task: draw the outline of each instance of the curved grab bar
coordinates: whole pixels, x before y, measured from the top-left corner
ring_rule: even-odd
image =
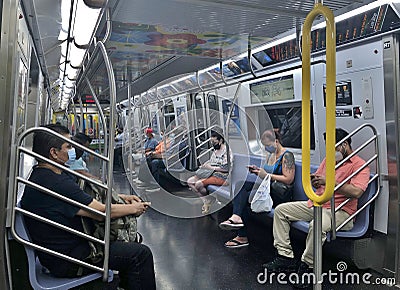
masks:
[[[91,84],[88,78],[89,77],[86,77],[86,81],[88,86],[95,101],[96,106],[100,115],[101,120],[103,129],[103,132],[107,132],[106,118],[105,117],[96,93]],[[108,150],[108,138],[104,138],[104,153],[107,154]],[[104,183],[105,179],[105,172],[106,171],[102,170],[102,180]],[[99,143],[99,148],[101,147],[101,143]],[[103,168],[105,168],[105,164],[103,164]]]
[[[249,65],[250,71],[253,76],[253,77],[257,77],[252,66],[252,62],[251,59],[252,55],[251,50],[251,34],[249,34],[248,39],[248,52],[247,56]]]
[[[229,142],[229,123],[231,120],[231,116],[236,103],[239,96],[239,92],[241,87],[241,83],[239,83],[236,89],[234,97],[232,101],[232,104],[226,118],[225,126],[224,128],[226,144],[227,159],[228,169],[228,173],[230,192],[230,198],[233,199],[234,195],[232,184],[231,177],[232,166],[230,166],[231,162],[231,158]]]
[[[320,3],[316,3],[313,10],[309,13],[304,22],[302,48],[303,53],[302,80],[302,153],[303,151],[302,181],[303,187],[306,194],[313,202],[315,206],[320,206],[331,198],[334,192],[335,180],[335,134],[336,118],[335,114],[336,100],[336,33],[333,13],[328,7],[324,6]],[[321,195],[316,195],[312,188],[310,181],[310,112],[310,82],[311,66],[310,62],[311,54],[311,28],[313,21],[319,15],[323,15],[326,20],[326,93],[326,184],[324,193]]]
[[[107,73],[109,82],[110,102],[110,116],[109,137],[110,139],[109,148],[114,148],[114,140],[116,120],[116,110],[115,106],[116,102],[116,87],[114,74],[112,64],[106,50],[104,43],[100,41],[97,43],[96,48],[98,47],[103,57],[106,68]],[[104,270],[103,275],[103,281],[107,281],[108,277],[109,269],[108,263],[109,257],[110,231],[110,222],[111,218],[109,213],[105,220],[105,236],[106,246],[104,250],[104,257],[103,266]],[[113,176],[113,162],[108,162],[108,173],[107,177],[108,185],[108,190],[106,200],[106,212],[111,213],[112,184]],[[109,160],[114,160],[114,150],[109,150],[108,152]]]
[[[110,8],[107,8],[106,13],[106,31],[104,36],[101,42],[104,43],[108,41],[111,35],[112,30],[112,26],[111,15]]]

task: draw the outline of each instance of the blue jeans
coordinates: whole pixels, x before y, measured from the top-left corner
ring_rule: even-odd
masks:
[[[251,181],[245,181],[245,182],[242,186],[242,182],[240,182],[236,183],[235,188],[239,188],[241,186],[240,190],[239,191],[235,197],[233,201],[233,214],[239,215],[243,221],[244,225],[246,225],[246,224],[248,220],[248,212],[246,208],[249,202],[248,201],[250,194],[253,189],[255,182]],[[238,236],[241,237],[247,237],[247,235],[246,226],[244,226],[238,230]]]
[[[120,282],[120,286],[126,290],[151,290],[156,288],[154,269],[152,252],[147,246],[134,242],[128,242],[116,241],[111,243],[110,247],[109,264],[110,269],[119,271]]]

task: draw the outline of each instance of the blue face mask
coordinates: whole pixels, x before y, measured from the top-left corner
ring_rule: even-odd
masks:
[[[265,150],[270,153],[274,153],[276,150],[277,149],[273,146],[272,145],[268,146],[265,146]]]
[[[68,157],[69,159],[67,160],[71,162],[76,160],[76,153],[75,148],[72,148],[68,150]]]

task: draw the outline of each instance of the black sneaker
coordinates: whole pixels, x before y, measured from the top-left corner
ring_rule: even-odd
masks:
[[[295,288],[303,289],[307,288],[311,288],[312,285],[316,283],[315,275],[313,273],[313,269],[308,266],[309,265],[304,262],[300,262],[297,272],[298,281],[297,281],[291,285]]]
[[[285,257],[285,256],[278,255],[273,261],[267,263],[262,265],[263,267],[267,269],[268,272],[294,272],[298,269],[297,264],[294,258]]]

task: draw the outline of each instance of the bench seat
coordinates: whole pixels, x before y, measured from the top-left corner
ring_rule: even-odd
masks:
[[[232,191],[233,189],[233,193],[236,185],[243,185],[244,181],[254,181],[258,178],[255,174],[251,174],[246,166],[251,165],[249,164],[255,165],[259,167],[264,163],[264,158],[260,156],[251,156],[242,154],[235,153],[233,156],[233,165],[231,173]],[[224,186],[210,185],[206,187],[210,194],[212,194],[223,199],[230,199],[230,186]]]
[[[235,186],[240,185],[240,181],[244,182],[245,181],[255,181],[257,177],[255,175],[248,172],[246,165],[254,164],[260,167],[264,162],[264,158],[260,156],[249,156],[241,154],[234,154],[233,161],[232,176],[231,180],[233,180],[232,189],[235,193]],[[337,232],[337,237],[348,238],[360,238],[366,233],[369,227],[370,205],[367,205],[364,210],[359,213],[355,219],[354,225],[352,229],[347,231],[343,230]],[[293,201],[306,201],[308,198],[305,193],[302,184],[302,164],[299,162],[295,162],[295,169],[296,173],[295,176],[293,196]],[[378,192],[377,187],[377,181],[375,178],[369,185],[363,195],[359,198],[357,210],[362,207]],[[226,199],[230,199],[230,186],[220,186],[210,185],[207,187],[208,191],[218,197]],[[309,222],[301,221],[291,222],[291,226],[305,233],[308,233],[309,226]],[[257,220],[264,220],[260,217],[266,216],[273,219],[274,209],[267,213],[251,213],[251,217],[258,217]],[[312,164],[309,172],[313,173],[317,170],[318,166]],[[327,235],[327,241],[330,241],[330,232]]]

